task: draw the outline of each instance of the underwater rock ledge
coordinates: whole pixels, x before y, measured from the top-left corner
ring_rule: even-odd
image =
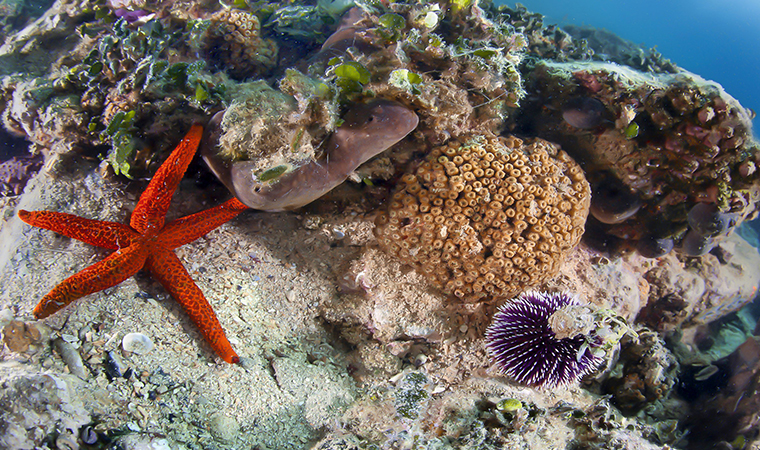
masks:
[[[144,1],[71,2],[56,1],[44,16],[9,34],[0,53],[0,107],[3,126],[46,160],[38,175],[14,164],[7,196],[0,199],[0,410],[0,447],[48,449],[98,447],[337,449],[419,448],[636,448],[757,447],[758,361],[752,304],[760,279],[760,255],[735,230],[757,215],[760,159],[746,110],[718,86],[678,68],[658,55],[609,37],[610,46],[545,23],[541,14],[482,1],[348,1],[270,2]],[[55,284],[104,255],[79,243],[21,225],[17,209],[49,209],[118,223],[128,216],[147,180],[192,123],[207,123],[207,141],[221,144],[205,157],[247,162],[257,182],[273,182],[312,162],[327,163],[332,150],[360,148],[362,155],[339,175],[349,179],[322,197],[312,188],[295,203],[268,201],[266,209],[298,209],[285,212],[249,211],[176,253],[213,306],[242,362],[222,365],[180,308],[148,277],[139,276],[77,303],[44,321],[32,320],[33,305]],[[500,303],[529,286],[552,293],[571,292],[588,308],[638,335],[613,333],[597,370],[579,381],[550,391],[522,386],[490,362],[484,333]],[[192,164],[171,205],[178,217],[216,205],[230,194],[201,163]],[[363,137],[367,147],[336,142],[376,102],[393,105],[402,120]],[[238,190],[230,167],[211,161],[212,170],[233,193]],[[687,415],[702,408],[717,419],[706,429]],[[495,188],[498,169],[508,157],[512,179]],[[575,358],[599,350],[588,342],[577,348]]]

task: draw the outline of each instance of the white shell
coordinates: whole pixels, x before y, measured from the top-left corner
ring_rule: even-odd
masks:
[[[141,355],[147,353],[153,349],[154,345],[151,339],[147,336],[141,333],[127,333],[122,340],[122,348],[126,351],[132,352]]]

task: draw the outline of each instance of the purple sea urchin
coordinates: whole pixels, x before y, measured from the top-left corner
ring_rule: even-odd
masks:
[[[486,333],[486,344],[488,353],[500,368],[502,372],[522,384],[537,386],[552,386],[573,382],[596,368],[602,359],[592,353],[592,349],[602,345],[601,339],[590,334],[588,323],[580,329],[578,334],[570,333],[569,337],[559,338],[550,325],[550,318],[559,310],[577,305],[577,298],[567,293],[549,293],[534,291],[528,291],[500,307]],[[590,324],[593,328],[593,319]]]

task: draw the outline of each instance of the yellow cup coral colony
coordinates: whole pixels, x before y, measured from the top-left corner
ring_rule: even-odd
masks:
[[[209,18],[207,27],[201,36],[199,44],[209,62],[213,65],[223,69],[232,77],[236,79],[258,78],[277,65],[278,45],[271,39],[262,38],[259,20],[256,15],[244,11],[233,9],[222,9]]]
[[[579,165],[555,145],[540,139],[527,143],[515,137],[474,136],[436,148],[418,168],[402,177],[385,210],[378,214],[375,233],[382,248],[412,266],[445,292],[469,302],[492,298],[510,298],[554,275],[565,257],[581,238],[590,205],[590,188]]]

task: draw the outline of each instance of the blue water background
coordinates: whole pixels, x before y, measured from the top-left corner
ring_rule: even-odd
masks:
[[[546,24],[565,24],[584,25],[607,29],[625,39],[642,45],[646,48],[656,47],[659,52],[679,66],[722,85],[726,91],[744,106],[760,113],[760,0],[656,0],[634,1],[610,0],[532,0],[521,2],[528,10],[544,14]],[[496,4],[505,4],[513,7],[516,3],[496,0]],[[754,127],[756,137],[760,121],[756,117]]]

